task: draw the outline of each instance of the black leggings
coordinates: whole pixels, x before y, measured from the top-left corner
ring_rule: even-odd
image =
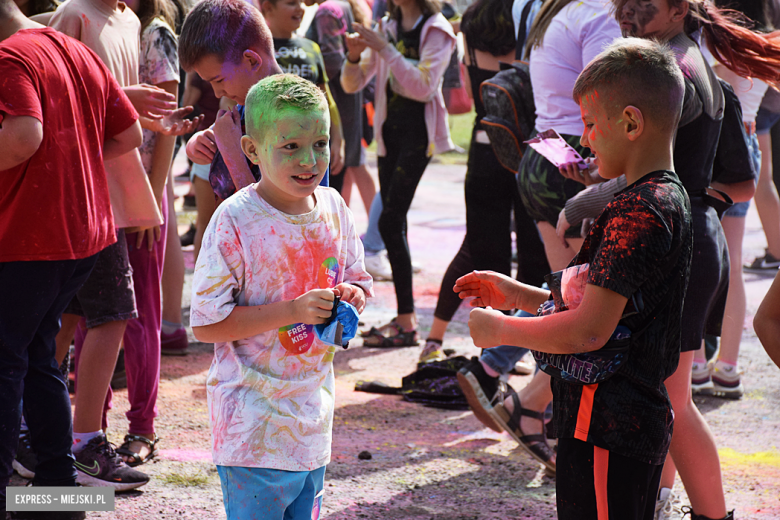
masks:
[[[386,247],[389,260],[392,270],[397,302],[397,314],[409,314],[414,312],[411,258],[407,238],[407,215],[421,177],[430,159],[427,155],[428,139],[424,119],[419,121],[409,120],[399,125],[387,120],[382,127],[382,135],[386,150],[386,156],[378,158],[378,172],[383,208],[379,221],[379,230]]]
[[[453,290],[456,279],[474,270],[490,270],[511,276],[511,214],[514,207],[518,255],[517,280],[536,286],[542,285],[544,275],[550,272],[543,245],[534,222],[526,213],[518,191],[515,175],[501,166],[494,154],[491,145],[476,143],[472,138],[464,187],[466,204],[466,234],[460,249],[450,264],[443,278],[434,317],[450,322],[462,301]]]

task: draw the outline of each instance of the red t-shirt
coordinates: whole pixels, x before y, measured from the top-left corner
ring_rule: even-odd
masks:
[[[102,152],[104,141],[128,129],[137,120],[138,115],[112,75],[93,52],[81,43],[50,28],[21,30],[0,44],[0,116],[32,116],[43,123],[43,139],[39,148],[31,158],[12,169],[0,172],[3,187],[0,191],[0,262],[79,259],[93,255],[116,241]]]

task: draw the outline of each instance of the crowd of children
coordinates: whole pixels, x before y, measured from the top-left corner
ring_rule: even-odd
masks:
[[[185,144],[199,206],[190,323],[197,340],[215,345],[207,382],[213,453],[228,518],[319,519],[336,397],[333,360],[341,341],[325,334],[322,326],[359,316],[374,292],[362,241],[342,192],[357,185],[387,252],[397,303],[397,318],[363,333],[364,347],[418,346],[406,216],[431,155],[453,150],[441,83],[457,41],[436,0],[387,0],[386,15],[373,27],[366,21],[373,6],[357,0],[323,0],[306,39],[297,35],[305,13],[302,0],[201,0],[191,7],[174,0],[67,0],[63,3],[0,0],[0,149],[0,170],[9,189],[0,192],[0,295],[0,334],[0,507],[13,469],[40,486],[106,486],[122,492],[144,486],[150,477],[136,468],[156,457],[160,440],[155,431],[161,352],[182,354],[180,257],[170,181],[177,137],[196,131]],[[477,108],[466,178],[467,234],[442,283],[439,306],[419,363],[441,360],[443,334],[461,299],[470,299],[469,330],[475,346],[486,350],[457,375],[476,417],[491,429],[506,431],[556,477],[558,519],[666,519],[676,472],[680,473],[695,520],[730,520],[714,438],[691,397],[695,390],[738,399],[743,392],[736,361],[745,308],[739,265],[746,205],[753,195],[772,118],[759,108],[766,92],[780,85],[780,34],[771,32],[776,6],[767,0],[729,12],[705,0],[474,0],[462,18],[469,86]],[[553,163],[536,150],[525,153],[516,179],[498,163],[480,121],[479,84],[512,58],[529,58],[538,131],[555,130],[586,158],[587,167]],[[129,428],[119,449],[106,440],[112,379],[121,350],[127,375]],[[754,319],[756,332],[779,367],[780,284],[776,279]],[[365,89],[372,85],[378,161],[379,210],[361,142]],[[498,381],[530,349],[539,369],[527,388],[506,393]],[[522,250],[517,280],[511,278],[511,212],[517,238],[535,225],[543,244]],[[62,374],[73,342],[76,363],[74,412]],[[6,512],[7,518],[85,518],[84,512]],[[703,336],[722,334],[721,353],[708,365]],[[214,121],[208,125],[187,106],[205,96]],[[547,443],[546,429],[557,441],[557,452]],[[761,266],[774,259],[771,244]]]

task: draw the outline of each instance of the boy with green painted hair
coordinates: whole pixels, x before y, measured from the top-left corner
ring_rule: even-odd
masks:
[[[286,74],[267,77],[251,88],[246,98],[246,129],[240,145],[249,161],[264,172],[259,182],[241,189],[218,207],[205,233],[193,280],[191,321],[195,335],[201,341],[215,343],[215,359],[210,369],[207,384],[213,436],[213,455],[221,480],[228,519],[253,517],[302,519],[319,518],[326,465],[329,461],[335,389],[332,361],[336,348],[317,339],[313,325],[324,323],[331,315],[336,295],[362,313],[367,296],[372,296],[372,282],[363,265],[363,250],[350,212],[336,190],[318,185],[329,165],[329,115],[325,96],[314,84],[296,76]]]

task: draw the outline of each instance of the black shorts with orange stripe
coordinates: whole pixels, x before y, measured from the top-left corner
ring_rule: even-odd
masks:
[[[559,440],[558,445],[556,483],[558,520],[652,520],[654,516],[655,503],[663,466],[644,463],[635,459],[619,455],[579,440],[568,438]]]

